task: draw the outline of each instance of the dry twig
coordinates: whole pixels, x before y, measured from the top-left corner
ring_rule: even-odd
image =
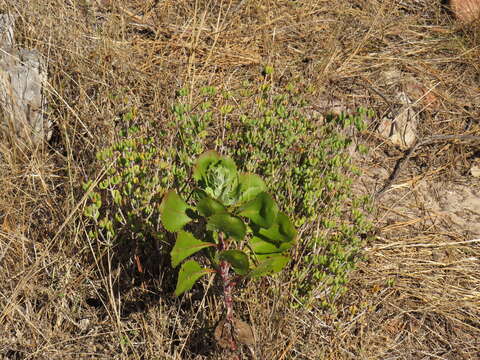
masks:
[[[377,191],[374,195],[374,200],[379,200],[387,191],[398,177],[401,171],[410,158],[415,155],[416,150],[423,146],[430,145],[434,143],[443,142],[453,141],[472,142],[480,142],[480,136],[468,135],[435,135],[427,138],[422,141],[418,142],[408,149],[405,153],[404,157],[398,160],[391,174],[381,189]]]

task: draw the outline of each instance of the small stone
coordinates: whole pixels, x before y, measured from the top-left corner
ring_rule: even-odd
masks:
[[[248,345],[253,345],[255,344],[255,340],[253,331],[250,325],[243,321],[239,319],[235,318],[234,321],[234,333],[235,337],[241,344]]]
[[[480,165],[474,165],[470,168],[470,172],[473,177],[478,177],[476,178],[480,177]]]
[[[90,320],[86,318],[85,319],[81,319],[78,323],[78,328],[79,326],[80,330],[84,331],[88,329],[90,324]]]
[[[230,349],[234,348],[233,332],[231,328],[231,324],[225,319],[222,319],[218,324],[215,329],[214,333],[214,337],[217,342],[219,346],[225,349]]]
[[[403,106],[398,110],[393,119],[387,117],[383,118],[378,129],[379,133],[384,137],[389,139],[394,144],[403,148],[408,148],[414,144],[417,138],[416,133],[418,121],[418,115],[412,107],[412,102],[404,92],[400,92],[397,96],[399,104]]]
[[[214,334],[215,339],[221,348],[228,348],[234,351],[237,342],[244,345],[251,346],[255,344],[255,340],[254,336],[253,331],[250,325],[243,321],[237,318],[233,318],[232,324],[225,319],[220,321],[215,329]]]

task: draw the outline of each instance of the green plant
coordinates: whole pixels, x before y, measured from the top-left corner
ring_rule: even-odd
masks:
[[[163,239],[164,234],[158,221],[161,198],[166,188],[174,188],[183,194],[190,194],[188,203],[199,201],[196,191],[198,184],[191,180],[190,171],[197,157],[211,147],[232,158],[243,172],[253,172],[265,180],[279,205],[302,235],[292,255],[291,271],[286,274],[292,306],[312,305],[333,308],[338,296],[346,290],[349,272],[353,269],[361,254],[362,236],[368,232],[370,226],[364,215],[369,206],[368,199],[355,196],[351,186],[360,173],[352,164],[350,155],[352,151],[366,152],[365,147],[353,143],[354,133],[363,131],[366,119],[375,115],[364,109],[348,115],[313,114],[307,98],[314,89],[307,85],[295,86],[293,82],[281,87],[275,85],[274,71],[266,71],[264,81],[259,84],[245,81],[239,88],[220,91],[209,85],[192,94],[182,89],[178,92],[170,120],[159,131],[160,146],[134,131],[123,132],[119,141],[98,155],[104,167],[111,166],[101,183],[90,194],[91,201],[86,211],[98,226],[93,227],[91,235],[110,241],[128,239]],[[139,169],[143,172],[140,177],[132,175]],[[212,250],[207,247],[203,252],[209,254]],[[123,193],[122,200],[114,200]],[[139,163],[131,160],[143,158]],[[201,221],[193,217],[194,224]],[[135,177],[142,180],[135,183]],[[188,208],[187,213],[195,210]]]
[[[246,81],[239,88],[226,91],[202,90],[192,106],[185,105],[178,131],[196,145],[199,150],[212,143],[236,161],[243,171],[254,172],[264,178],[279,204],[290,217],[303,236],[293,257],[293,269],[291,276],[293,306],[318,305],[332,308],[337,297],[345,291],[349,273],[359,258],[362,244],[362,235],[368,232],[370,226],[364,215],[369,206],[368,199],[355,196],[352,190],[353,181],[361,174],[352,164],[350,155],[354,150],[363,153],[368,150],[361,144],[353,144],[354,133],[365,130],[365,119],[375,116],[372,112],[361,108],[356,112],[346,115],[312,114],[312,108],[307,100],[311,86],[296,86],[293,82],[281,87],[275,86],[274,71],[264,71],[265,79],[263,83],[257,84]],[[182,104],[183,97],[179,95],[178,104]]]
[[[83,184],[84,191],[88,191],[89,202],[85,208],[84,213],[93,223],[88,236],[108,246],[121,245],[126,245],[134,248],[135,256],[138,270],[142,271],[139,255],[139,248],[155,245],[157,251],[164,235],[158,220],[159,216],[159,207],[165,187],[172,183],[172,175],[165,169],[170,168],[169,164],[162,160],[162,154],[155,145],[153,138],[142,135],[138,126],[132,126],[120,131],[117,141],[112,145],[97,152],[96,157],[103,170],[98,181],[90,180]],[[122,121],[127,124],[136,116],[133,110],[123,115]]]
[[[189,204],[173,191],[167,192],[161,206],[161,219],[164,226],[168,231],[177,233],[176,243],[171,252],[172,267],[176,267],[183,262],[180,268],[175,292],[177,296],[190,289],[199,278],[210,273],[216,274],[222,285],[226,315],[226,321],[221,327],[228,326],[232,331],[218,331],[223,334],[222,340],[232,351],[237,348],[237,339],[234,335],[238,320],[234,319],[232,289],[244,278],[255,278],[281,271],[290,259],[286,254],[295,242],[296,231],[287,216],[279,210],[272,196],[267,193],[264,181],[257,175],[249,173],[238,173],[235,162],[230,157],[223,157],[211,150],[198,157],[192,174],[196,185],[189,197],[193,201]],[[203,267],[195,260],[183,261],[202,250],[210,267]]]

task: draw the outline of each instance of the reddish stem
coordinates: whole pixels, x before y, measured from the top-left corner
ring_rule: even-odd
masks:
[[[228,327],[232,330],[234,325],[233,300],[232,295],[232,290],[235,285],[235,281],[231,281],[229,272],[230,268],[230,263],[224,260],[221,260],[220,265],[219,274],[222,282],[224,299],[225,306],[226,312],[226,319],[230,326]],[[223,251],[228,249],[228,243],[223,234],[220,234],[219,251]],[[232,341],[230,345],[232,351],[236,351],[237,347],[232,331],[231,338]]]
[[[226,261],[222,260],[220,264],[220,274],[222,281],[224,298],[226,310],[226,317],[229,322],[233,321],[233,308],[232,289],[233,285],[230,281],[229,270],[231,265]]]
[[[234,285],[230,279],[229,269],[230,271],[230,265],[227,261],[223,260],[220,263],[220,267],[219,272],[222,282],[224,299],[226,311],[226,318],[229,322],[233,322],[233,308],[232,289]],[[228,250],[228,243],[223,233],[220,233],[220,237],[219,248],[220,251]]]

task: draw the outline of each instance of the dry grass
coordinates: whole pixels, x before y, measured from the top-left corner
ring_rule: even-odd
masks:
[[[479,133],[480,32],[473,26],[459,27],[437,1],[350,0],[330,1],[200,1],[132,1],[16,0],[0,2],[0,8],[19,15],[17,39],[23,46],[37,49],[48,59],[50,116],[57,125],[53,140],[46,150],[32,154],[19,150],[5,140],[0,145],[0,355],[7,359],[227,359],[211,340],[213,326],[220,318],[221,305],[216,296],[195,292],[181,300],[172,298],[168,276],[154,267],[140,285],[132,275],[135,264],[119,261],[89,241],[80,216],[84,202],[80,182],[102,171],[94,166],[95,151],[114,140],[120,114],[134,106],[149,129],[161,128],[169,119],[168,109],[179,86],[197,87],[208,82],[224,88],[257,77],[263,64],[274,64],[279,78],[306,79],[318,89],[313,107],[341,104],[347,108],[371,107],[381,114],[394,110],[396,92],[402,89],[417,100],[421,116],[421,135]],[[431,184],[439,184],[439,192],[460,182],[478,190],[478,181],[465,175],[477,148],[453,142],[430,145],[414,157],[398,182],[408,184],[384,196],[372,218],[378,228],[378,238],[365,248],[366,260],[353,275],[352,288],[341,301],[337,315],[288,308],[282,284],[270,282],[277,291],[273,299],[264,286],[248,286],[238,305],[239,313],[254,326],[259,346],[256,350],[257,359],[480,359],[480,244],[475,235],[431,209],[423,194]],[[363,139],[373,149],[367,158],[359,159],[367,175],[359,183],[359,191],[371,193],[384,181],[402,152],[374,135]],[[393,70],[402,74],[398,80],[384,76]]]

